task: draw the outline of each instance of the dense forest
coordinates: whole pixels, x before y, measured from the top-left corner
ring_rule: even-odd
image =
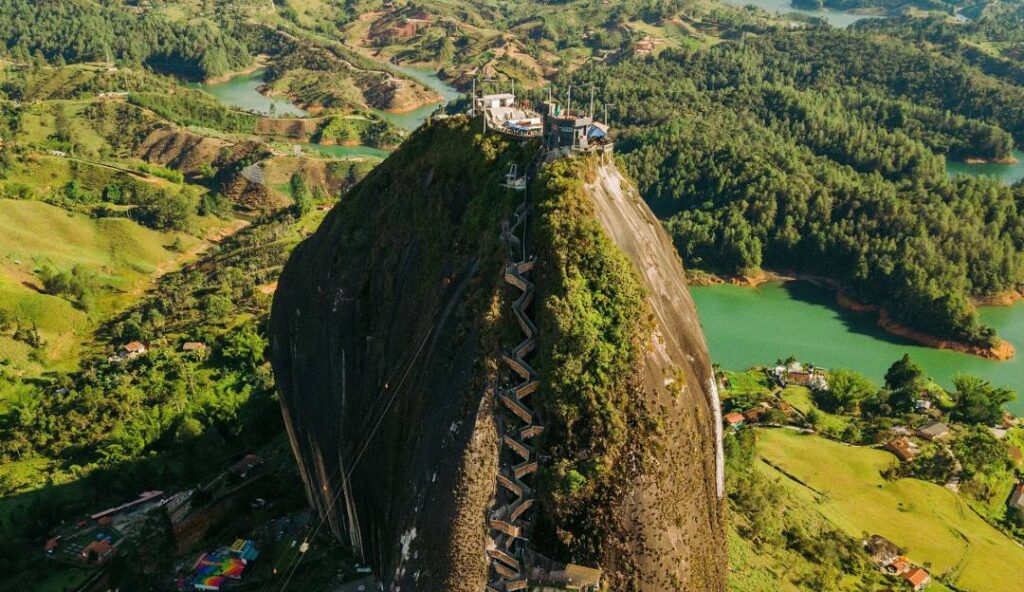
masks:
[[[1024,53],[1024,4],[1005,4],[997,13],[974,20],[959,22],[942,17],[917,18],[907,17],[888,19],[870,19],[859,22],[853,27],[862,31],[885,34],[918,44],[925,43],[948,56],[964,60],[989,75],[1002,78],[1017,85],[1024,84],[1024,63],[1020,60]]]
[[[992,331],[980,324],[970,298],[1019,288],[1024,282],[1024,214],[1021,210],[1024,187],[1008,188],[988,179],[946,177],[941,156],[1004,159],[1024,134],[1024,90],[951,59],[873,36],[826,30],[777,33],[703,51],[666,51],[658,58],[581,71],[574,84],[599,87],[610,106],[613,122],[621,129],[617,148],[648,202],[667,223],[687,265],[752,275],[764,267],[822,275],[839,281],[858,299],[883,306],[894,321],[945,338],[986,345],[993,341]]]
[[[36,2],[28,0],[0,0],[0,39],[3,47],[0,51],[21,62],[38,57],[55,62],[77,62],[115,60],[131,64],[145,64],[156,70],[194,79],[209,78],[248,65],[251,59],[244,43],[230,31],[225,31],[213,19],[203,18],[184,23],[171,22],[157,12],[139,12],[120,6],[106,6],[84,0],[70,0],[58,2]]]

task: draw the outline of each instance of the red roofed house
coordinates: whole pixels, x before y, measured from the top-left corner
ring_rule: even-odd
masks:
[[[725,415],[724,418],[725,424],[729,427],[736,429],[740,428],[745,422],[745,417],[740,413],[736,412],[732,412]]]
[[[886,569],[891,573],[895,575],[900,575],[906,572],[914,566],[906,557],[900,556],[887,566]]]
[[[900,576],[912,586],[913,590],[918,591],[923,590],[931,581],[929,573],[921,567],[914,567]]]
[[[82,558],[90,562],[101,563],[114,553],[114,547],[105,539],[91,542],[83,548],[80,554]]]
[[[134,358],[147,352],[146,345],[139,341],[132,341],[122,346],[120,354],[122,358]]]

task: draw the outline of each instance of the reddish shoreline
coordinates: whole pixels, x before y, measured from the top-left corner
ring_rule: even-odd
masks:
[[[725,284],[754,288],[771,281],[806,281],[834,291],[837,305],[848,310],[865,313],[869,312],[878,314],[878,326],[889,333],[902,337],[924,346],[955,351],[994,360],[1004,361],[1014,358],[1015,348],[1010,342],[1000,339],[992,347],[982,347],[949,340],[945,340],[899,324],[893,321],[886,310],[880,306],[861,302],[849,296],[838,282],[829,278],[804,274],[763,271],[755,276],[721,276],[704,272],[693,271],[688,273],[688,280],[691,285],[703,286]],[[995,306],[1008,306],[1024,298],[1024,292],[1012,291],[1006,293],[974,299],[974,305]]]

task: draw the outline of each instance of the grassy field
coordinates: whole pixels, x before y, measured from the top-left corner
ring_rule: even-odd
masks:
[[[810,414],[813,410],[817,412],[820,419],[819,424],[819,429],[827,429],[842,430],[846,428],[849,423],[848,418],[843,416],[825,412],[818,408],[814,403],[811,391],[806,387],[795,385],[790,385],[780,393],[781,398],[789,403],[795,408],[805,415]]]
[[[67,270],[77,264],[93,272],[104,289],[97,302],[97,316],[106,316],[121,309],[141,292],[155,275],[173,268],[188,250],[196,248],[202,241],[188,234],[156,232],[122,218],[95,219],[40,202],[32,201],[0,200],[0,264],[0,306],[25,322],[35,323],[47,344],[45,354],[48,359],[72,363],[82,335],[94,321],[66,300],[42,293],[36,271],[45,264],[59,270]],[[0,337],[0,359],[9,359],[16,366],[28,364],[28,346],[6,336]],[[168,248],[178,238],[184,252],[173,251]]]
[[[800,435],[787,430],[761,430],[758,447],[761,457],[783,471],[764,464],[763,470],[781,481],[796,495],[817,507],[823,516],[849,535],[856,537],[877,532],[905,548],[910,559],[931,569],[933,574],[962,589],[976,591],[1024,591],[1024,549],[974,514],[962,498],[938,485],[909,478],[887,483],[879,474],[894,461],[892,455],[879,450],[851,447],[815,436]]]
[[[742,372],[732,371],[725,371],[724,374],[730,386],[727,390],[727,396],[769,396],[772,391],[772,386],[764,371],[760,369],[753,369]]]

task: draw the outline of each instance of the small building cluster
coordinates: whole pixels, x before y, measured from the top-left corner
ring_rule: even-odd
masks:
[[[794,418],[797,414],[796,410],[787,402],[781,399],[770,401],[762,401],[745,410],[733,410],[723,415],[723,422],[725,426],[734,430],[739,430],[745,426],[761,424],[775,425]]]
[[[889,540],[876,534],[871,536],[863,543],[865,551],[871,556],[872,560],[878,568],[887,574],[901,579],[909,585],[914,591],[920,591],[927,587],[931,580],[930,574],[925,569],[910,562],[902,553],[901,549]]]
[[[517,101],[514,92],[495,94],[479,94],[473,90],[472,113],[482,115],[486,129],[519,138],[542,138],[548,154],[567,155],[573,152],[610,152],[613,147],[607,123],[595,120],[592,104],[589,110],[572,108],[571,94],[565,107],[551,98],[535,106]]]
[[[781,388],[785,388],[791,384],[808,387],[819,390],[825,390],[829,388],[824,369],[818,368],[811,364],[805,366],[797,361],[793,361],[786,365],[778,365],[771,369],[769,373],[770,378]]]
[[[148,491],[142,493],[135,499],[76,520],[73,524],[62,529],[47,540],[44,546],[44,552],[48,558],[69,563],[96,566],[104,564],[117,553],[119,547],[127,537],[134,533],[149,512],[165,502],[163,491]]]
[[[50,535],[43,548],[46,557],[52,560],[77,566],[102,567],[124,547],[137,544],[146,531],[145,525],[162,514],[170,525],[171,533],[176,543],[184,548],[205,536],[212,523],[208,512],[219,512],[216,502],[242,490],[267,473],[261,470],[264,461],[258,455],[249,454],[233,464],[206,485],[170,494],[159,491],[144,491],[136,498],[80,518],[59,527]],[[225,557],[235,557],[250,561],[257,557],[251,542],[240,541],[222,553]],[[207,566],[203,571],[203,576],[231,578],[230,573],[213,573],[211,566],[217,562],[217,553],[207,558]],[[223,561],[217,565],[227,566]]]
[[[914,460],[921,452],[921,440],[928,442],[941,442],[948,438],[951,434],[949,426],[941,421],[931,421],[914,430],[904,426],[896,426],[888,430],[893,437],[884,444],[885,450],[891,452],[901,461],[906,463]]]

